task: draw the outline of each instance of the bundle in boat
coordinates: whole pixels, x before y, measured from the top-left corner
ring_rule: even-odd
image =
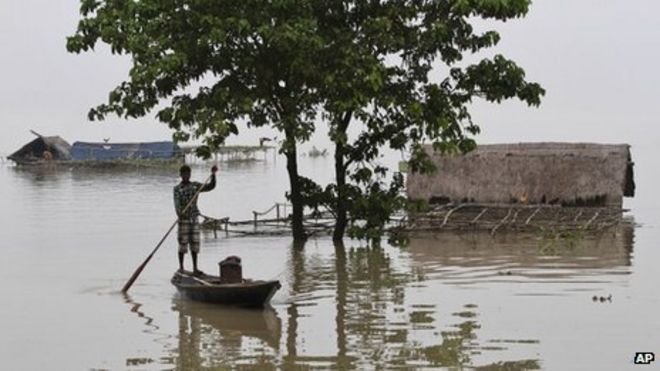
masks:
[[[197,274],[187,271],[177,271],[171,279],[172,283],[184,297],[192,300],[232,306],[258,308],[266,306],[276,292],[282,286],[278,280],[251,280],[242,278],[242,270],[240,264],[240,258],[233,256],[220,262],[220,276],[204,274]]]

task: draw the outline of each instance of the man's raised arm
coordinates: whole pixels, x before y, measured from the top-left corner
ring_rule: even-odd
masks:
[[[215,164],[211,169],[211,179],[209,183],[203,186],[200,192],[206,192],[210,191],[214,189],[216,185],[216,177],[215,173],[219,170]]]

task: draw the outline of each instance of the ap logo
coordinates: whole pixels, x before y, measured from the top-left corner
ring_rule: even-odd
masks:
[[[652,352],[637,352],[635,355],[634,360],[634,364],[648,364],[652,363],[655,359],[654,353]]]

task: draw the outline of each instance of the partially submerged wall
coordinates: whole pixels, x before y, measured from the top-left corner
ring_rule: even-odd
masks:
[[[425,147],[437,168],[436,172],[429,174],[410,173],[407,179],[407,191],[409,198],[441,203],[510,203],[553,204],[589,206],[621,206],[623,196],[634,196],[633,171],[629,145],[622,144],[566,143],[520,143],[512,144],[480,145],[476,150],[464,155],[442,155],[433,151],[431,146]]]

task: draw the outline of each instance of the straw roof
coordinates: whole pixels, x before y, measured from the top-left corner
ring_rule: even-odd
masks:
[[[40,136],[28,143],[12,154],[7,158],[18,163],[27,163],[43,160],[45,150],[46,151],[50,152],[54,160],[70,160],[71,158],[70,152],[71,148],[70,144],[60,137],[58,136]]]
[[[520,143],[512,144],[480,145],[476,150],[464,155],[442,155],[433,151],[430,145],[426,149],[437,168],[436,172],[429,174],[410,173],[407,179],[407,190],[409,198],[426,200],[439,203],[450,203],[545,204],[554,204],[588,206],[621,206],[623,196],[634,196],[634,186],[630,146],[624,144],[567,143]]]

